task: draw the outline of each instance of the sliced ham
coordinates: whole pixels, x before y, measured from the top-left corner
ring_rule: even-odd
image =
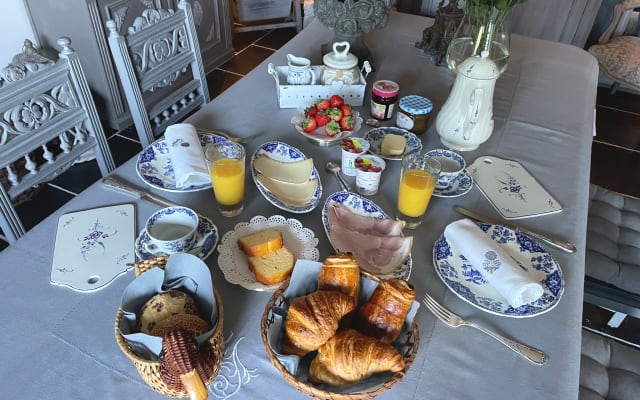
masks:
[[[331,204],[328,208],[328,218],[330,226],[333,221],[338,221],[343,226],[356,231],[363,233],[380,236],[385,235],[401,235],[403,229],[405,224],[403,221],[399,221],[387,218],[376,218],[355,213],[349,208],[341,204]]]

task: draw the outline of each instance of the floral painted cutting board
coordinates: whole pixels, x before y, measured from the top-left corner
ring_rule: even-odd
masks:
[[[503,159],[491,156],[480,156],[467,169],[472,176],[477,186],[504,219],[518,219],[554,213],[562,211],[562,205],[558,203],[522,165],[516,161]]]
[[[135,227],[134,208],[133,204],[123,204],[64,214],[59,219],[53,261],[50,279],[51,283],[66,286],[74,290],[86,292],[101,289],[132,267],[128,265],[135,262],[134,244],[135,238]]]

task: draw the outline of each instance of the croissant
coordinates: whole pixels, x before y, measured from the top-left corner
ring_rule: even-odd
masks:
[[[358,299],[360,283],[360,270],[358,265],[351,253],[338,253],[327,257],[324,261],[318,277],[318,290],[335,290],[349,295]]]
[[[414,288],[407,281],[400,279],[389,279],[380,283],[376,288],[368,301],[361,306],[358,312],[358,324],[360,331],[367,335],[374,337],[380,340],[384,343],[393,343],[399,336],[406,317],[416,296]]]
[[[317,349],[336,333],[341,318],[355,308],[357,299],[336,291],[317,291],[311,294],[295,298],[291,302],[285,322],[284,337],[282,343],[282,353],[302,356],[309,352]]]
[[[309,372],[309,379],[313,384],[324,383],[340,387],[352,385],[376,373],[388,371],[395,372],[403,371],[405,365],[403,356],[391,345],[385,344],[374,338],[365,335],[355,330],[351,329],[337,334],[320,347],[316,356],[311,362]]]

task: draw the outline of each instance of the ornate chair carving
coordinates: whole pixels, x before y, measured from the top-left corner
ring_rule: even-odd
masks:
[[[179,0],[177,11],[159,8],[145,10],[123,34],[119,32],[122,27],[114,20],[107,21],[106,25],[109,31],[109,43],[119,77],[142,145],[147,146],[164,133],[166,127],[181,120],[194,110],[210,100],[208,88],[190,4],[185,0]]]
[[[597,44],[592,45],[588,51],[597,59],[601,69],[614,83],[611,88],[611,92],[614,93],[620,84],[624,84],[636,90],[640,90],[640,37],[619,34],[621,22],[627,22],[625,16],[635,8],[640,7],[640,0],[625,0],[615,5],[612,21],[606,30],[600,37]]]
[[[62,36],[57,43],[62,49],[58,56],[36,48],[27,39],[22,53],[14,57],[11,63],[0,71],[0,173],[5,183],[0,182],[0,227],[10,244],[26,232],[13,205],[17,197],[31,188],[54,178],[68,168],[90,150],[94,150],[98,165],[103,176],[112,171],[115,167],[86,79],[77,54],[70,46],[70,39]]]

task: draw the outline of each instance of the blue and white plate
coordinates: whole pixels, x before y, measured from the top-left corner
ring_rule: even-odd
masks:
[[[565,284],[562,272],[559,265],[552,255],[548,253],[533,239],[527,235],[504,226],[477,222],[478,226],[484,231],[513,258],[532,279],[542,285],[544,292],[540,298],[534,302],[514,308],[485,280],[480,272],[471,265],[457,249],[449,245],[443,233],[434,244],[433,257],[435,269],[438,275],[447,286],[462,299],[482,310],[496,315],[519,318],[536,316],[549,311],[557,305],[563,293]]]
[[[217,228],[213,222],[206,217],[199,215],[199,221],[194,246],[187,252],[204,260],[212,253],[216,246],[219,239]],[[144,228],[135,241],[135,253],[139,260],[144,260],[155,257],[155,255],[145,250],[143,244],[151,240],[148,234]]]
[[[363,138],[371,144],[369,151],[385,159],[392,160],[401,160],[403,155],[416,152],[420,152],[422,149],[422,142],[416,135],[404,129],[393,127],[378,127],[380,128],[375,128],[365,133]],[[404,136],[407,140],[404,154],[399,156],[387,156],[382,154],[381,147],[384,136],[389,134],[392,134]]]
[[[290,162],[307,159],[307,157],[298,149],[285,143],[277,141],[273,141],[262,144],[254,153],[251,160],[251,171],[254,182],[261,194],[272,204],[280,209],[294,213],[306,213],[315,209],[319,203],[322,195],[322,184],[317,170],[314,166],[309,180],[317,179],[318,183],[315,191],[308,203],[300,205],[296,205],[288,203],[280,199],[260,183],[257,178],[259,173],[254,167],[254,161],[258,156],[265,155],[272,159],[283,162]]]
[[[154,142],[139,154],[136,165],[136,172],[143,181],[150,186],[158,189],[170,192],[192,192],[211,188],[211,182],[198,185],[194,185],[184,188],[178,188],[176,185],[174,169],[169,156],[169,150],[165,139],[163,138]],[[209,144],[224,141],[228,139],[213,133],[200,133],[199,138],[203,148]]]
[[[433,196],[440,197],[458,197],[463,195],[469,192],[473,186],[473,179],[471,175],[465,169],[454,179],[449,187],[442,189],[436,188],[433,193]]]
[[[333,204],[340,204],[348,207],[355,212],[367,216],[379,218],[390,218],[379,206],[372,201],[357,194],[349,192],[341,191],[332,194],[326,199],[321,216],[326,235],[331,243],[331,238],[330,229],[328,221],[328,207]],[[408,280],[410,276],[412,268],[412,258],[410,254],[397,269],[390,274],[378,276],[384,279],[398,278]],[[336,246],[332,243],[335,251]]]

